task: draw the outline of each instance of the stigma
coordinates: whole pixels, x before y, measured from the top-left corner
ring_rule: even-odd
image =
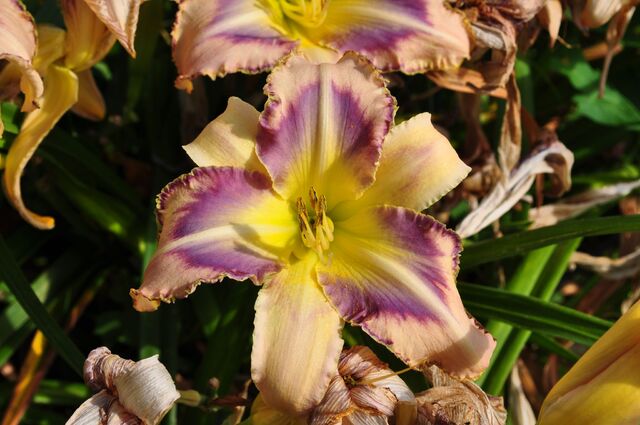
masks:
[[[304,201],[301,196],[297,200],[297,212],[299,223],[301,238],[304,246],[313,250],[317,254],[321,261],[325,261],[327,257],[325,254],[329,249],[330,245],[334,238],[334,225],[332,221],[326,214],[327,204],[324,195],[318,196],[314,188],[310,188],[309,193],[309,199],[312,210],[311,215],[308,211]]]

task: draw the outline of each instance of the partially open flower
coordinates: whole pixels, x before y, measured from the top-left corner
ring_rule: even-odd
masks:
[[[158,424],[180,396],[169,373],[163,364],[159,362],[157,355],[136,362],[113,355],[107,347],[99,347],[90,353],[84,365],[84,377],[88,386],[99,392],[83,403],[66,423],[68,425],[91,425],[95,424],[118,425],[134,425],[138,424],[151,425]]]
[[[32,18],[17,0],[0,0],[0,60],[8,59],[9,63],[0,70],[0,98],[13,97],[18,93],[17,87],[26,94],[22,110],[31,112],[25,116],[19,134],[13,142],[7,155],[3,183],[7,199],[24,219],[38,229],[50,229],[54,227],[54,218],[32,212],[23,201],[20,183],[24,169],[40,144],[62,116],[70,110],[86,119],[101,120],[105,117],[105,103],[91,72],[91,67],[104,58],[117,38],[130,54],[134,55],[133,42],[138,16],[139,0],[108,1],[104,0],[62,0],[60,4],[66,30],[49,25],[38,25],[37,38]]]

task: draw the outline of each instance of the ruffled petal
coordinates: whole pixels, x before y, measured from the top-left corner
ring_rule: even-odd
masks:
[[[89,7],[84,0],[61,0],[61,4],[65,25],[67,29],[65,63],[66,66],[78,72],[88,69],[104,58],[115,42],[116,38]]]
[[[25,167],[39,145],[65,112],[78,100],[78,80],[76,75],[69,69],[55,65],[50,65],[45,80],[45,87],[40,109],[30,112],[25,118],[19,133],[10,148],[6,160],[6,166],[3,178],[5,192],[9,201],[24,219],[34,226],[40,229],[50,229],[54,227],[54,218],[39,215],[29,210],[23,203],[20,185],[20,180]]]
[[[622,424],[637,424],[640,420],[640,355],[640,335],[638,331],[640,324],[640,302],[636,302],[576,363],[551,390],[544,401],[539,416],[539,425],[550,425],[564,423],[613,425]]]
[[[136,55],[134,44],[135,35],[138,21],[139,9],[143,0],[83,0],[101,21],[115,35],[118,40],[131,56],[135,57]]]
[[[404,208],[381,206],[361,211],[345,221],[335,222],[334,240],[331,245],[332,260],[326,264],[318,264],[319,281],[328,297],[344,319],[359,325],[374,338],[384,344],[406,363],[415,368],[435,363],[450,373],[460,377],[477,376],[486,368],[495,343],[489,334],[478,328],[474,320],[467,316],[455,286],[461,242],[458,236],[430,217]]]
[[[261,283],[267,274],[277,272],[281,267],[281,259],[288,258],[294,238],[298,233],[297,221],[291,207],[272,192],[269,178],[260,173],[227,167],[223,168],[208,167],[194,169],[191,173],[180,177],[165,187],[158,197],[157,204],[160,229],[158,248],[145,272],[140,290],[131,290],[135,308],[141,311],[157,308],[158,300],[167,301],[188,296],[200,282],[215,282],[226,276],[236,280],[250,279],[255,283]]]
[[[95,81],[91,69],[86,70],[78,73],[78,80],[79,84],[78,99],[77,103],[73,106],[71,110],[78,115],[86,119],[97,121],[104,119],[106,112],[106,107],[104,99]]]
[[[286,199],[294,199],[307,193],[310,187],[314,187],[318,193],[326,196],[329,209],[341,201],[355,198],[373,182],[383,141],[393,120],[395,101],[386,88],[383,79],[367,60],[357,54],[347,54],[335,65],[328,64],[314,65],[301,56],[293,56],[270,74],[265,90],[268,100],[260,119],[256,152],[273,179],[274,189]]]
[[[251,171],[260,171],[266,174],[266,170],[259,160],[255,151],[259,112],[249,104],[236,97],[230,97],[225,112],[208,124],[194,141],[183,147],[192,160],[200,167],[209,166],[230,166],[245,169]]]
[[[346,203],[340,206],[334,215],[342,215],[354,210],[373,205],[387,204],[409,208],[420,211],[428,207],[459,184],[471,170],[460,158],[447,139],[432,126],[430,113],[422,113],[393,128],[386,139],[375,182],[357,201]]]
[[[2,36],[0,40],[0,60],[8,60],[16,67],[17,73],[14,84],[22,90],[25,95],[22,111],[30,111],[37,107],[43,92],[43,82],[34,67],[32,61],[36,51],[36,32],[33,18],[18,0],[7,0],[0,3],[0,32]],[[6,77],[0,77],[1,82],[0,88],[0,98],[11,97],[16,94],[4,86],[8,83]]]
[[[398,70],[407,73],[418,73],[433,69],[447,68],[459,65],[470,54],[470,42],[462,14],[455,12],[442,0],[344,0],[328,2],[325,22],[317,30],[316,39],[321,43],[342,52],[355,51],[370,58],[376,67],[385,71]]]
[[[316,280],[314,267],[317,257],[312,253],[277,274],[260,290],[256,304],[255,329],[253,337],[252,366],[252,377],[266,403],[272,407],[292,415],[306,414],[321,401],[331,380],[337,373],[337,365],[343,342],[340,336],[342,323],[338,314],[328,302]]]
[[[172,33],[173,57],[179,73],[175,86],[190,91],[192,87],[190,80],[198,75],[206,75],[214,79],[238,71],[252,73],[262,72],[274,66],[277,61],[295,48],[297,43],[285,38],[272,27],[267,13],[257,6],[257,0],[185,0],[180,3],[175,25]]]

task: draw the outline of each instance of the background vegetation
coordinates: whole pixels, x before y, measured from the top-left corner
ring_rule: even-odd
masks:
[[[21,220],[3,197],[0,203],[0,408],[8,418],[13,413],[6,410],[11,398],[35,391],[34,399],[25,398],[24,424],[62,424],[89,394],[78,373],[84,354],[104,344],[123,357],[137,359],[157,353],[170,370],[177,374],[180,388],[193,388],[211,396],[238,393],[249,376],[253,307],[258,287],[229,281],[201,288],[185,301],[163,306],[154,314],[139,314],[132,309],[128,289],[139,285],[142,272],[156,245],[155,196],[164,185],[193,166],[179,145],[190,142],[207,123],[223,111],[229,96],[238,96],[262,110],[265,75],[232,75],[216,81],[199,80],[191,97],[173,87],[176,71],[171,61],[169,34],[176,8],[172,1],[152,0],[143,5],[136,40],[137,59],[132,61],[119,45],[93,70],[107,103],[108,117],[97,124],[67,113],[39,149],[22,182],[25,200],[36,211],[53,214],[57,225],[53,231],[37,231]],[[615,258],[639,247],[640,237],[627,232],[640,229],[638,195],[626,198],[623,211],[617,201],[591,210],[578,219],[538,231],[527,231],[529,202],[521,202],[501,220],[502,240],[490,227],[467,241],[459,278],[461,295],[469,311],[485,323],[500,342],[491,367],[481,382],[488,393],[501,394],[518,357],[532,378],[524,387],[535,410],[550,387],[549,377],[560,375],[620,316],[620,306],[638,287],[638,275],[620,280],[607,279],[591,271],[571,268],[570,257],[575,250]],[[550,50],[545,33],[528,52],[520,54],[516,69],[524,106],[540,124],[557,119],[559,139],[575,153],[572,193],[623,181],[640,180],[640,60],[640,20],[636,15],[623,42],[624,50],[614,58],[604,99],[597,99],[597,89],[602,61],[586,62],[581,49],[604,39],[604,28],[584,36],[571,22],[563,22],[560,34],[566,42]],[[436,87],[425,76],[389,75],[391,90],[399,103],[397,121],[423,111],[432,112],[435,122],[459,148],[468,131],[459,112],[460,95]],[[209,411],[180,407],[165,418],[165,424],[220,423],[229,411],[212,407]],[[482,104],[481,121],[490,141],[498,141],[504,101],[485,97]],[[4,103],[1,110],[6,129],[0,150],[4,156],[18,130],[23,116],[13,104]],[[55,0],[25,2],[37,21],[63,25]],[[448,225],[453,228],[470,209],[462,200],[452,208]],[[347,344],[370,344],[367,336],[356,328],[345,329]],[[403,367],[380,345],[369,345],[396,370]],[[415,391],[427,388],[423,377],[409,373],[406,378]],[[47,344],[33,334],[37,326],[45,327],[50,338]],[[27,292],[18,290],[29,283],[41,304]],[[539,199],[533,188],[534,202],[549,203],[554,199]],[[69,339],[62,337],[54,322],[67,331]]]

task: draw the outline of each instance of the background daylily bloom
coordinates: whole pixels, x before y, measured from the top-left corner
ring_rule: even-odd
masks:
[[[572,0],[571,3],[573,10],[574,21],[582,28],[595,28],[605,24],[618,12],[624,7],[630,5],[637,4],[637,0],[584,0],[580,1]]]
[[[37,107],[43,92],[43,82],[38,72],[34,69],[33,60],[36,50],[36,31],[33,18],[18,0],[0,0],[0,41],[0,63],[5,60],[13,63],[15,73],[10,79],[6,73],[0,74],[0,100],[15,98],[19,91],[23,92],[25,96],[21,111],[30,111]],[[0,137],[4,128],[0,118]]]
[[[44,25],[38,26],[38,40],[37,53],[33,60],[33,66],[44,80],[44,90],[39,108],[31,112],[25,117],[20,132],[12,144],[6,159],[6,168],[3,179],[4,187],[8,199],[24,219],[37,228],[50,230],[54,225],[53,218],[39,215],[31,211],[24,205],[21,194],[20,181],[24,169],[38,146],[64,113],[70,109],[86,119],[103,120],[105,113],[105,104],[93,78],[90,68],[103,58],[112,47],[117,37],[128,51],[133,54],[133,40],[139,4],[135,1],[111,2],[106,1],[62,0],[61,3],[66,30]],[[13,61],[0,72],[0,84],[20,77],[25,64]],[[26,103],[36,96],[37,91],[31,89],[26,92]],[[100,13],[94,13],[93,8]]]
[[[214,78],[235,72],[257,73],[272,68],[280,58],[297,49],[316,61],[336,61],[346,51],[355,51],[368,57],[378,69],[387,71],[398,70],[409,74],[456,66],[469,55],[469,39],[462,14],[454,12],[444,0],[417,0],[413,1],[387,0],[185,0],[180,3],[173,34],[173,56],[179,73],[176,86],[191,91],[191,79],[199,74]]]
[[[455,286],[461,242],[456,234],[421,211],[457,185],[469,171],[445,137],[433,128],[429,114],[421,114],[391,129],[396,104],[379,72],[363,57],[349,52],[336,64],[314,65],[302,56],[292,56],[272,71],[264,91],[269,96],[262,115],[240,99],[231,98],[227,110],[209,125],[186,150],[199,167],[169,184],[158,197],[159,246],[145,273],[140,290],[131,290],[135,308],[142,311],[157,309],[159,302],[187,297],[202,282],[216,282],[225,277],[265,284],[257,296],[251,374],[267,405],[294,415],[308,413],[323,397],[335,373],[342,346],[340,331],[344,320],[360,327],[415,369],[431,362],[458,376],[476,376],[486,367],[495,342],[466,313]]]
[[[180,396],[171,376],[163,364],[159,362],[157,355],[136,362],[113,355],[107,347],[100,347],[91,351],[84,364],[84,378],[87,385],[98,392],[82,404],[65,424],[70,425],[93,425],[97,424],[116,425],[133,425],[137,424],[158,425]]]
[[[640,303],[636,302],[576,363],[551,390],[543,402],[539,417],[539,425],[551,425],[567,423],[602,425],[636,425],[640,420],[640,335],[638,331],[640,324]]]

